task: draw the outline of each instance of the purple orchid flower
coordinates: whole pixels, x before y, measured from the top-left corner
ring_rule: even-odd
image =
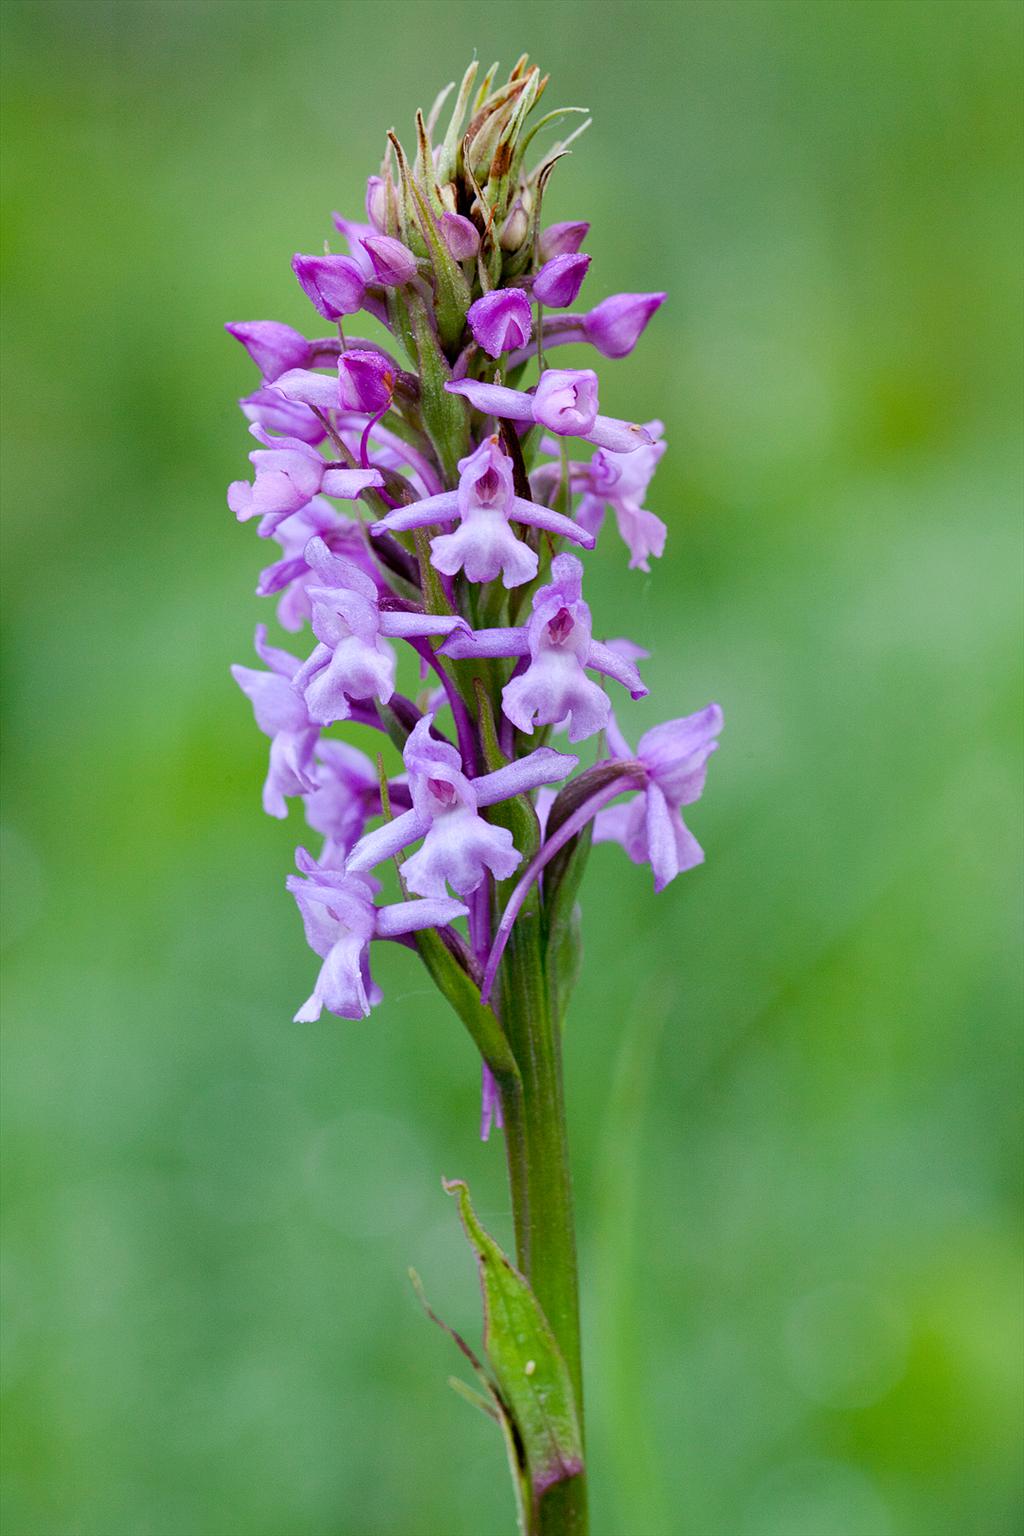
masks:
[[[364,205],[370,229],[382,232],[386,229],[387,215],[387,194],[385,181],[378,175],[368,176]],[[335,213],[334,217],[336,224],[340,217]]]
[[[312,994],[295,1015],[295,1022],[316,1022],[324,1008],[338,1016],[350,1019],[366,1017],[382,997],[369,972],[369,945],[372,939],[395,938],[427,928],[443,925],[467,913],[465,906],[448,898],[420,901],[408,901],[377,907],[373,903],[378,883],[368,878],[325,868],[300,847],[295,854],[300,875],[287,877],[287,887],[295,898],[302,917],[307,943],[324,960]]]
[[[380,467],[414,471],[426,494],[432,494],[440,485],[436,470],[423,453],[380,424],[379,419],[390,406],[395,389],[400,385],[416,382],[383,350],[368,346],[347,352],[338,359],[336,376],[310,370],[292,370],[275,381],[273,388],[289,400],[306,404],[324,413],[334,412],[334,423],[350,451],[366,463],[365,455],[371,450]],[[361,416],[374,418],[368,427],[365,420],[352,420]],[[346,429],[354,429],[353,437]]]
[[[300,509],[320,493],[345,499],[356,499],[367,489],[384,485],[380,472],[370,469],[351,469],[329,463],[313,447],[297,438],[270,436],[260,425],[253,425],[249,431],[265,447],[248,455],[256,471],[255,482],[235,481],[228,487],[227,504],[241,522],[258,515],[262,519],[260,533],[265,537],[272,532],[277,523]]]
[[[656,892],[660,892],[678,874],[703,862],[704,852],[683,821],[679,808],[699,800],[704,788],[708,760],[717,747],[723,720],[721,708],[714,702],[699,712],[657,725],[643,735],[634,754],[613,719],[608,724],[608,744],[615,758],[637,762],[646,770],[646,785],[628,802],[599,811],[594,821],[594,842],[620,842],[633,862],[651,864]]]
[[[654,513],[644,508],[642,504],[651,479],[667,445],[662,439],[663,426],[659,420],[644,424],[653,441],[633,454],[618,454],[602,448],[594,454],[581,479],[584,493],[576,509],[576,517],[582,525],[596,535],[600,532],[607,505],[613,510],[620,535],[630,551],[629,568],[650,572],[649,557],[663,555],[667,532],[666,524]]]
[[[490,292],[475,301],[469,308],[467,319],[474,338],[478,344],[491,358],[498,358],[503,352],[524,346],[529,342],[532,331],[532,318],[529,298],[519,289],[508,288]]]
[[[374,267],[369,254],[362,243],[365,238],[375,236],[384,231],[371,221],[365,223],[347,219],[338,212],[332,212],[332,221],[347,243],[349,258],[355,263],[365,281],[371,283],[378,281]],[[369,219],[370,188],[368,182],[367,197],[367,214]],[[381,178],[370,178],[379,182]]]
[[[338,402],[342,410],[377,416],[388,410],[393,402],[396,381],[400,371],[392,358],[383,352],[357,349],[351,349],[341,355],[338,366]]]
[[[310,342],[299,332],[292,327],[277,321],[229,322],[224,328],[243,345],[258,368],[265,383],[270,383],[286,370],[305,367],[310,351]]]
[[[334,411],[379,415],[390,407],[400,368],[383,350],[350,349],[339,356],[336,375],[305,369],[290,370],[275,381],[273,388],[290,402],[299,402],[323,412]]]
[[[312,605],[312,627],[319,643],[295,676],[294,686],[303,694],[311,719],[324,726],[350,717],[352,701],[374,697],[385,705],[394,693],[396,660],[387,638],[417,638],[429,635],[450,635],[455,629],[468,627],[462,618],[401,610],[381,610],[377,584],[354,562],[332,554],[322,537],[313,537],[306,548],[305,559],[320,581],[307,592]]]
[[[292,681],[300,666],[298,658],[267,644],[266,626],[261,624],[255,631],[255,647],[257,654],[270,670],[261,671],[240,665],[231,666],[232,676],[252,703],[257,726],[271,739],[269,770],[263,789],[263,806],[266,813],[276,818],[287,817],[287,797],[307,794],[316,788],[316,781],[311,770],[313,755],[319,736],[319,727],[310,719],[303,701],[295,692]]]
[[[608,699],[601,687],[586,676],[585,668],[613,678],[627,688],[635,700],[648,693],[633,662],[619,652],[592,638],[590,609],[581,596],[582,564],[575,556],[560,553],[551,564],[552,582],[536,591],[529,624],[515,628],[478,630],[448,638],[441,650],[454,658],[529,657],[529,664],[502,689],[502,707],[507,718],[525,734],[532,734],[535,725],[554,725],[568,717],[569,741],[574,743],[587,739],[605,726],[611,713]]]
[[[667,534],[666,523],[642,505],[648,486],[667,445],[662,439],[663,424],[656,420],[644,424],[652,441],[629,455],[599,449],[588,463],[573,462],[569,470],[572,491],[583,493],[575,511],[577,521],[596,536],[601,532],[607,506],[613,510],[620,535],[630,551],[629,568],[649,572],[649,556],[662,556]],[[563,471],[560,461],[542,465],[531,474],[531,486],[540,497],[552,497],[561,482]],[[547,453],[558,454],[558,443],[546,439],[541,446]]]
[[[512,532],[510,521],[542,529],[591,548],[595,537],[570,518],[514,495],[512,459],[501,449],[499,438],[492,434],[473,453],[459,461],[460,481],[458,491],[446,492],[396,509],[371,526],[371,533],[386,530],[398,532],[460,519],[457,531],[431,539],[431,563],[443,574],[453,576],[463,569],[468,580],[475,583],[492,581],[500,574],[506,589],[533,580],[538,568],[538,555]]]
[[[501,418],[539,424],[560,436],[575,436],[615,452],[628,453],[651,441],[647,432],[639,425],[598,414],[598,380],[593,370],[565,370],[547,369],[542,375],[533,393],[525,393],[506,387],[463,378],[446,382],[444,389],[464,396],[478,411]]]
[[[469,895],[481,885],[488,869],[497,880],[507,879],[522,861],[510,831],[482,819],[479,809],[565,778],[577,766],[578,758],[543,747],[513,763],[475,779],[467,778],[458,750],[430,735],[432,717],[422,717],[408,738],[404,754],[413,808],[362,837],[350,854],[345,867],[351,874],[369,870],[421,838],[423,847],[403,863],[402,876],[409,889],[422,896],[443,896],[448,884],[461,895]]]

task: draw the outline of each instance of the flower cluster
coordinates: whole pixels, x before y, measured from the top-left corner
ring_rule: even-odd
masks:
[[[228,488],[228,507],[280,550],[258,580],[286,631],[313,634],[300,656],[269,644],[264,625],[255,636],[260,666],[232,669],[271,745],[263,808],[281,818],[294,797],[323,843],[316,858],[300,847],[289,885],[322,968],[296,1019],[366,1016],[380,997],[368,967],[372,940],[421,945],[430,932],[485,1003],[527,893],[551,910],[574,849],[584,858],[591,841],[617,841],[633,861],[650,863],[657,890],[704,857],[680,811],[699,797],[722,722],[716,704],[648,730],[631,749],[613,713],[613,702],[644,697],[639,646],[595,636],[581,555],[593,550],[611,512],[633,568],[648,571],[665,546],[666,524],[643,503],[665,445],[660,422],[634,423],[600,413],[598,375],[592,368],[552,366],[551,353],[569,343],[608,359],[629,354],[666,295],[618,293],[586,309],[577,301],[590,277],[586,222],[542,223],[546,182],[568,139],[528,167],[529,117],[547,82],[522,60],[503,85],[468,70],[443,133],[444,93],[427,117],[417,113],[414,155],[391,134],[380,173],[369,178],[363,220],[333,216],[343,250],[293,256],[292,271],[311,308],[309,335],[272,320],[228,325],[259,371],[258,386],[239,402],[258,446],[249,455],[255,475]],[[352,724],[377,730],[402,752],[402,770],[392,774],[336,732]],[[401,899],[382,904],[377,870],[395,860]],[[548,742],[562,734],[573,749],[592,742],[590,763]]]

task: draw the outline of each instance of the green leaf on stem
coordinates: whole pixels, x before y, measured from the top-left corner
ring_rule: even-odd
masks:
[[[523,1449],[534,1506],[555,1485],[581,1475],[584,1469],[582,1439],[570,1374],[550,1326],[531,1287],[476,1218],[464,1181],[444,1181],[444,1188],[458,1200],[462,1223],[477,1259],[484,1304],[484,1351],[494,1374],[498,1394],[516,1428]]]
[[[409,1276],[418,1299],[429,1319],[452,1338],[472,1368],[484,1390],[484,1395],[478,1394],[459,1378],[449,1377],[449,1383],[456,1392],[485,1414],[498,1422],[504,1438],[515,1495],[518,1528],[522,1536],[530,1536],[531,1526],[528,1520],[528,1511],[532,1512],[529,1477],[522,1440],[506,1404],[483,1364],[462,1336],[433,1310],[426,1298],[420,1278],[415,1269],[409,1268]]]

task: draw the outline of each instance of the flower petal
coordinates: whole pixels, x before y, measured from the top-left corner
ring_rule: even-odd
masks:
[[[376,934],[380,937],[394,937],[402,934],[445,925],[460,917],[468,916],[468,908],[461,902],[445,897],[410,900],[378,907],[376,911]]]
[[[447,381],[444,386],[447,392],[464,396],[474,408],[488,414],[510,419],[529,421],[533,419],[531,398],[517,390],[467,379]]]
[[[394,509],[369,527],[370,534],[375,534],[383,530],[406,531],[419,527],[448,522],[458,516],[458,492],[448,491]]]
[[[478,806],[488,806],[536,788],[563,780],[578,766],[579,758],[572,754],[564,754],[553,749],[545,747],[536,750],[521,759],[473,780]]]
[[[645,697],[649,691],[644,684],[635,666],[631,661],[609,646],[600,642],[591,640],[586,665],[616,680],[629,690],[632,698],[637,699]]]
[[[359,873],[370,869],[390,858],[410,843],[423,836],[429,824],[413,810],[405,812],[362,837],[353,849],[346,862],[346,872]]]

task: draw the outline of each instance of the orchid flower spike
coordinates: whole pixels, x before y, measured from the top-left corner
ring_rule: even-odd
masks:
[[[538,573],[538,554],[514,534],[509,523],[539,528],[589,548],[593,547],[594,535],[565,515],[515,495],[513,487],[513,464],[494,434],[459,462],[460,479],[458,491],[442,493],[396,509],[371,526],[371,533],[385,531],[400,532],[459,520],[460,527],[453,533],[436,536],[431,541],[431,563],[439,572],[452,577],[462,570],[470,582],[485,583],[501,578],[506,589],[531,581]]]
[[[414,140],[391,131],[361,207],[332,215],[343,254],[295,254],[291,269],[328,333],[318,337],[269,319],[227,325],[257,370],[235,391],[254,440],[251,478],[230,484],[228,507],[274,546],[257,584],[284,630],[312,635],[292,656],[256,629],[257,665],[231,668],[270,744],[262,805],[278,819],[300,798],[317,857],[300,848],[288,883],[321,966],[312,993],[295,1018],[365,1017],[380,997],[369,968],[373,940],[399,940],[418,956],[469,1032],[483,1060],[483,1134],[505,1122],[522,1284],[537,1278],[535,1230],[544,1233],[547,1279],[572,1270],[565,1219],[566,1168],[532,1169],[538,1150],[562,1148],[560,1032],[579,959],[575,906],[592,840],[620,842],[631,860],[650,863],[657,891],[704,856],[681,814],[701,793],[723,720],[718,705],[647,730],[634,753],[612,715],[610,678],[638,701],[648,692],[636,664],[649,653],[628,639],[595,639],[628,628],[621,606],[636,589],[602,574],[609,611],[591,615],[580,556],[647,572],[666,547],[667,526],[647,505],[651,480],[666,450],[662,425],[601,415],[597,369],[550,367],[552,348],[584,344],[594,362],[629,356],[667,296],[660,292],[619,292],[586,309],[578,301],[590,268],[584,219],[543,225],[550,175],[589,117],[535,159],[532,137],[578,107],[534,113],[548,80],[524,55],[504,81],[475,64],[416,118]],[[506,1428],[523,1429],[522,1508],[537,1514],[552,1479],[563,1484],[555,1523],[585,1529],[582,1439],[571,1423],[578,1362],[570,1290],[538,1284],[536,1298],[561,1349],[564,1393],[533,1329],[525,1371],[558,1401],[558,1456],[523,1423],[512,1391]],[[402,761],[392,773],[347,732],[350,725],[379,731]],[[403,901],[383,905],[374,870],[394,859]],[[552,748],[564,731],[570,745],[602,737],[597,763]],[[374,340],[353,334],[357,311],[380,322]],[[611,513],[627,550],[599,536]]]

